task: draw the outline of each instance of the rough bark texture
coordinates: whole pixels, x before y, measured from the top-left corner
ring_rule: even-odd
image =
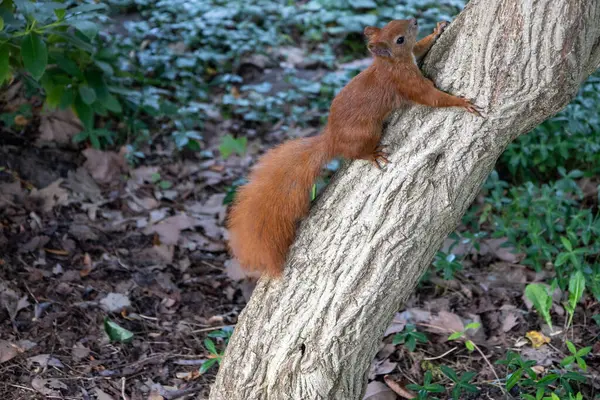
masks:
[[[478,118],[460,110],[435,110],[417,106],[395,113],[383,141],[392,152],[391,163],[383,173],[366,162],[356,161],[342,169],[313,207],[309,217],[302,224],[288,260],[284,277],[279,280],[262,280],[240,318],[210,397],[214,400],[293,399],[361,399],[365,389],[366,375],[384,331],[399,307],[408,297],[444,239],[457,225],[507,144],[561,109],[572,99],[582,81],[598,68],[600,61],[600,0],[472,0],[442,36],[427,58],[424,71],[443,90],[472,99],[485,110],[485,119]]]

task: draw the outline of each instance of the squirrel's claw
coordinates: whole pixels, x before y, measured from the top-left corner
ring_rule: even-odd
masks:
[[[483,116],[481,113],[483,110],[479,107],[475,105],[470,101],[461,97],[461,98],[464,102],[464,103],[463,107],[469,112],[483,118]]]
[[[434,30],[435,35],[436,33],[436,37],[439,37],[450,24],[450,22],[446,21],[440,21],[441,22],[438,22],[436,27]]]
[[[389,153],[388,153],[384,151],[384,146],[377,146],[372,154],[371,158],[371,162],[379,169],[382,170],[382,166],[380,162],[384,165],[385,165],[392,162],[387,158],[389,157]]]

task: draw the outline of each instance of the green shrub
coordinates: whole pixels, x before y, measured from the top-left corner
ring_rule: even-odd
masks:
[[[1,2],[0,11],[0,19],[2,27],[0,34],[0,83],[10,80],[15,74],[26,73],[23,77],[44,90],[46,105],[51,108],[73,108],[84,126],[84,132],[75,137],[80,140],[89,139],[94,147],[100,147],[102,142],[111,143],[114,137],[107,129],[96,130],[94,121],[97,115],[119,114],[123,111],[120,101],[110,90],[107,81],[114,73],[109,51],[102,48],[97,37],[99,30],[99,21],[104,17],[107,7],[102,4],[86,3],[75,6],[72,2],[35,2],[27,0]]]

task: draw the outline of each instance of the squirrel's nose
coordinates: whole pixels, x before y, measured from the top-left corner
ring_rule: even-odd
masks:
[[[416,26],[417,24],[418,26],[418,22],[416,18],[411,18],[413,19],[410,19],[411,24]]]

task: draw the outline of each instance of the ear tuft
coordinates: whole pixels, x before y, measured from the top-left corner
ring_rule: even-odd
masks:
[[[368,46],[369,51],[374,55],[376,56],[383,57],[391,57],[392,53],[390,48],[388,44],[384,42],[376,42],[374,43],[370,43]]]
[[[371,26],[367,26],[364,30],[364,35],[368,38],[370,38],[377,33],[380,32],[381,29],[376,27]]]

